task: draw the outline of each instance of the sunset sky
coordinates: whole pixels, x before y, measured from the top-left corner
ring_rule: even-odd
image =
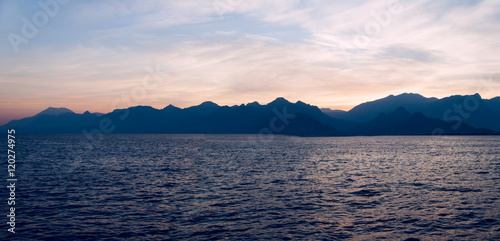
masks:
[[[267,103],[280,96],[294,102],[298,100],[322,107],[347,110],[360,103],[404,92],[419,93],[428,97],[444,97],[456,94],[469,94],[480,93],[484,99],[500,95],[500,0],[472,1],[466,0],[354,1],[232,0],[196,1],[90,1],[64,0],[18,1],[0,0],[0,104],[0,124],[16,119],[33,115],[49,107],[66,107],[78,113],[88,110],[92,112],[108,112],[113,109],[146,104],[160,109],[170,104],[184,108],[210,100],[222,105],[232,105],[256,101]]]

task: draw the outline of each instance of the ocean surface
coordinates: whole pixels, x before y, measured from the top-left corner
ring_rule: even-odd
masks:
[[[10,235],[7,231],[7,203],[8,189],[1,188],[3,217],[0,240],[11,240],[291,240],[413,240],[500,240],[500,136],[403,136],[308,138],[281,136],[234,135],[119,135],[111,134],[91,143],[82,135],[17,135],[16,234]],[[2,151],[3,176],[6,181],[6,151]]]

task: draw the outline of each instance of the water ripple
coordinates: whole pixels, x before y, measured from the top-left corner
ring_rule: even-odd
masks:
[[[87,153],[77,147],[86,138],[81,135],[20,135],[19,146],[19,204],[19,233],[15,236],[8,236],[8,240],[219,240],[380,240],[500,240],[500,137],[380,137],[304,138],[277,136],[264,144],[259,143],[259,136],[248,135],[106,135],[94,151]],[[5,187],[0,195],[7,196]]]

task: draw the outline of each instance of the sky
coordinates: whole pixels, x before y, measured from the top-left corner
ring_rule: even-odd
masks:
[[[360,103],[402,93],[419,93],[427,97],[443,97],[479,93],[484,98],[500,96],[500,0],[473,1],[469,0],[399,0],[353,0],[349,1],[319,0],[304,1],[294,0],[216,0],[198,1],[186,0],[164,1],[30,0],[24,1],[0,0],[0,123],[33,115],[49,107],[66,107],[78,113],[86,111],[106,113],[114,109],[140,105],[162,108],[170,104],[180,107],[189,107],[209,100],[221,105],[235,105],[257,101],[264,105],[280,96],[294,102],[299,100],[320,107],[347,110]]]

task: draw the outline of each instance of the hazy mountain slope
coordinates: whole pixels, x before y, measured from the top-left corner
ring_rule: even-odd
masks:
[[[427,117],[436,118],[459,125],[462,123],[478,128],[485,128],[500,131],[500,97],[489,100],[483,100],[479,94],[463,96],[457,95],[440,99],[434,98],[426,98],[417,94],[402,94],[395,96],[392,95],[385,98],[361,104],[355,107],[346,113],[338,112],[335,113],[329,112],[331,116],[341,117],[347,120],[351,120],[357,122],[366,122],[376,117],[380,114],[388,114],[393,112],[399,107],[404,107],[408,112],[412,113],[421,112]]]
[[[458,126],[464,123],[477,128],[486,128],[498,131],[500,131],[500,116],[499,112],[494,110],[495,100],[488,104],[487,101],[483,100],[479,94],[463,96],[458,95],[447,97],[439,100],[426,107],[423,112],[426,116],[441,119],[453,123]]]
[[[359,122],[365,122],[370,120],[382,113],[388,114],[393,112],[399,107],[403,107],[411,113],[420,112],[424,110],[428,105],[438,100],[439,99],[433,98],[427,98],[422,96],[418,94],[409,94],[405,93],[397,96],[391,95],[382,99],[377,100],[364,103],[357,106],[352,109],[345,114],[344,118],[348,120]]]

